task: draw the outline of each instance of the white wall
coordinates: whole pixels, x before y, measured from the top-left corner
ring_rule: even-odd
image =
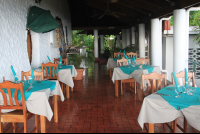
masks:
[[[2,78],[4,75],[6,80],[14,80],[14,78],[11,71],[10,67],[12,64],[19,79],[21,78],[21,71],[29,71],[31,68],[28,57],[27,48],[27,41],[26,43],[27,38],[26,25],[27,20],[28,12],[31,6],[37,6],[46,10],[50,10],[52,15],[55,17],[58,16],[62,20],[64,32],[66,35],[65,25],[68,29],[68,40],[72,42],[71,25],[71,19],[69,7],[67,0],[42,0],[41,4],[36,4],[34,0],[0,0],[0,57],[0,82],[2,82]],[[52,47],[50,44],[50,33],[38,34],[39,38],[39,45],[40,63],[44,62],[48,62],[47,56],[48,54],[52,61],[55,58],[59,57],[59,53],[58,48]]]

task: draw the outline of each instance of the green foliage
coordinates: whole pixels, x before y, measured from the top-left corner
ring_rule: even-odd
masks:
[[[200,26],[200,11],[191,11],[190,14],[190,21],[189,25],[192,26]]]
[[[80,54],[72,54],[69,59],[70,64],[73,64],[76,68],[80,68],[81,62],[84,61],[85,62],[85,66],[87,66],[94,62],[95,60],[93,52],[86,52],[88,53]]]
[[[94,46],[94,36],[90,35],[82,34],[76,34],[82,31],[80,30],[73,30],[72,33],[72,45],[78,46],[83,45],[81,46],[86,46],[88,51],[89,51],[93,50]]]
[[[170,26],[173,26],[173,15],[170,20]]]

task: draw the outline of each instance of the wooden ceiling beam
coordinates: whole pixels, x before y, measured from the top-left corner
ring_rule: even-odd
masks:
[[[135,1],[140,1],[140,2],[148,4],[149,6],[153,6],[161,9],[164,9],[164,7],[160,5],[154,4],[150,2],[149,1],[149,0],[148,1],[144,0],[137,0]]]
[[[72,27],[72,30],[104,30],[117,29],[126,29],[131,27],[127,26],[123,27],[118,26],[116,27]]]

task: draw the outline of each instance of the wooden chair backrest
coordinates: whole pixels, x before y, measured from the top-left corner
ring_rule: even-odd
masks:
[[[62,65],[68,65],[68,59],[66,58],[62,58]],[[54,64],[60,64],[60,58],[56,59],[55,57],[54,59]]]
[[[161,90],[161,86],[164,79],[164,87],[166,87],[167,86],[166,75],[165,73],[161,73],[161,74],[154,72],[153,73],[145,75],[143,73],[142,78],[142,89],[144,89],[145,79],[149,84],[149,80],[152,80],[153,81],[153,85],[151,85],[152,89],[152,93],[156,90],[157,92],[160,88]],[[157,80],[157,84],[156,82]]]
[[[123,66],[128,65],[128,63],[127,59],[123,58],[118,60],[117,58],[117,66]],[[130,59],[129,60],[130,62]]]
[[[122,52],[121,54],[120,52],[120,57],[123,57],[124,56],[124,52]]]
[[[133,57],[134,54],[135,58],[137,58],[137,53],[129,52],[131,53],[126,53],[127,57]]]
[[[27,72],[25,72],[21,71],[21,80],[25,80],[24,79],[25,76],[26,80],[29,80],[28,77],[29,76],[31,76],[32,72],[32,70],[31,70]],[[40,77],[43,82],[44,78],[44,74],[45,73],[41,72],[34,71],[34,76],[36,76],[36,80],[40,80]]]
[[[17,83],[13,83],[9,81],[4,81],[6,82],[0,83],[0,91],[3,97],[4,104],[2,105],[0,105],[0,112],[1,114],[1,109],[10,109],[23,110],[23,112],[24,116],[28,115],[25,113],[27,113],[24,94],[23,88],[23,84],[21,83],[15,84]],[[22,105],[20,105],[18,98],[18,93],[22,94],[21,95],[21,99],[20,102],[22,102]],[[14,90],[14,98],[12,98],[11,91],[12,90]],[[8,93],[7,95],[4,91],[7,91]],[[14,103],[13,101],[14,99]]]
[[[182,78],[182,83],[186,84],[185,83],[185,71],[182,71],[176,74],[176,76],[179,84],[180,86],[180,82],[178,78]],[[195,81],[194,72],[188,72],[188,86],[192,78],[192,86],[195,87]],[[173,75],[171,75],[172,77],[172,84],[175,85],[175,83]]]
[[[119,52],[114,52],[114,58],[118,57]]]
[[[47,75],[44,75],[45,80],[46,79],[50,79],[55,80],[56,78],[59,82],[59,77],[58,73],[59,75],[58,68],[58,64],[54,64],[50,62],[45,64],[42,63],[42,71],[43,73],[45,68],[46,74]],[[55,70],[57,70],[57,72],[55,75]],[[47,68],[47,66],[49,69],[49,73]]]
[[[137,59],[136,60],[136,64],[149,64],[149,59],[141,58]]]

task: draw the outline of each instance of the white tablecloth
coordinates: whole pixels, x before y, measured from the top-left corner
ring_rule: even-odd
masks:
[[[155,94],[152,94],[144,98],[143,102],[138,118],[138,122],[142,129],[143,129],[144,125],[144,123],[165,123],[173,121],[177,118],[181,116],[185,116],[186,119],[190,125],[200,131],[200,112],[200,107],[199,105],[195,106],[191,106],[187,108],[185,108],[179,111],[180,110],[177,110],[173,107],[164,99],[159,95]]]
[[[45,89],[38,91],[33,92],[30,96],[26,102],[27,110],[32,113],[34,114],[46,116],[49,121],[50,121],[53,116],[53,112],[49,103],[49,97],[55,95],[59,95],[61,99],[61,101],[64,101],[64,96],[62,92],[62,90],[58,81],[56,80],[50,80],[57,83],[56,84],[55,89],[51,92],[50,88]],[[3,102],[3,98],[1,94],[0,95],[0,103],[2,106]],[[8,110],[3,110],[2,109],[2,113],[8,112],[8,111]],[[12,111],[14,110],[9,110],[9,111]]]
[[[64,83],[70,87],[73,88],[74,86],[73,77],[76,78],[78,73],[77,72],[75,67],[74,66],[75,65],[71,65],[73,66],[72,74],[71,73],[71,69],[63,69],[59,71],[59,81]],[[36,71],[40,72],[43,70],[39,68],[38,68],[34,70],[36,70]]]
[[[147,75],[145,74],[149,74],[148,70],[146,69],[141,69],[133,71],[130,75],[126,74],[118,67],[116,69],[115,67],[113,73],[112,77],[113,84],[114,82],[115,84],[115,80],[123,80],[133,78],[137,81],[135,82],[138,82],[141,86],[142,84],[142,74]],[[154,66],[154,68],[153,72],[156,72],[160,74],[161,72],[160,67],[158,67]]]

